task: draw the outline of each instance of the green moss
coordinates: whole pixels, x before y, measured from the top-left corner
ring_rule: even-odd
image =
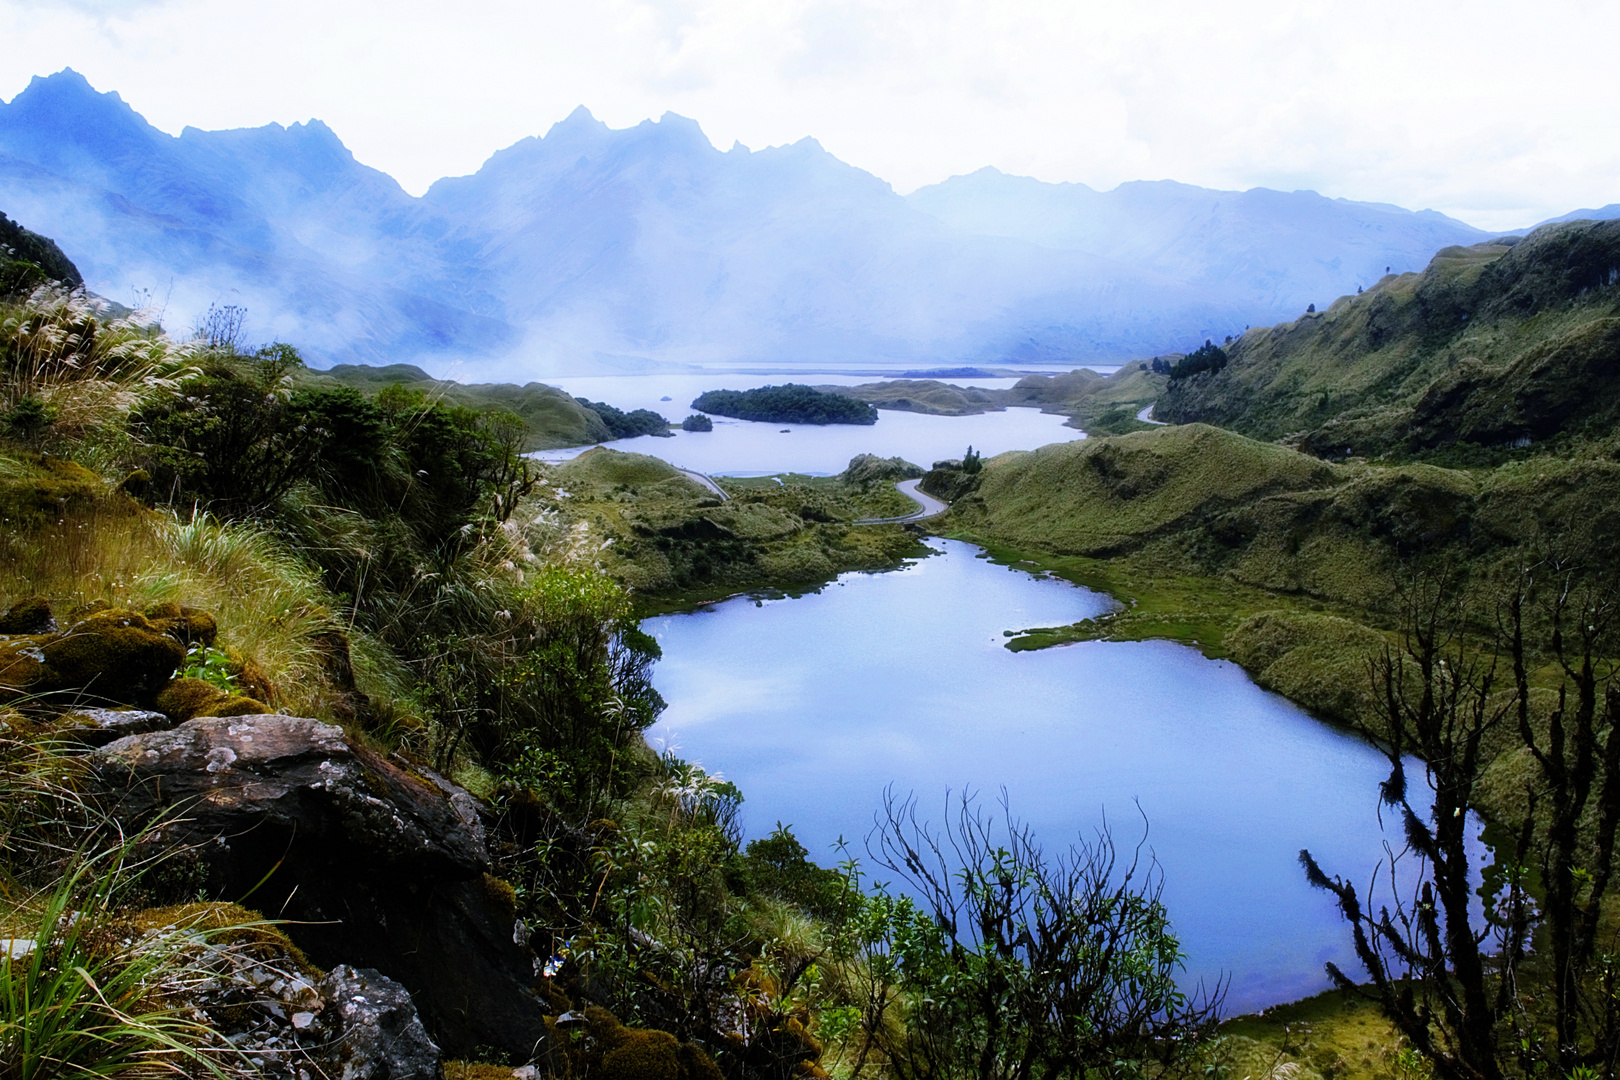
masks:
[[[271,709],[260,701],[244,696],[231,695],[200,679],[183,677],[172,680],[154,699],[154,707],[177,722],[184,722],[202,716],[225,717],[271,713]]]
[[[663,1031],[627,1029],[618,1046],[603,1056],[598,1076],[605,1080],[681,1080],[680,1042],[673,1036]]]
[[[55,624],[50,603],[46,597],[36,595],[17,602],[0,617],[0,635],[29,634],[39,634],[51,630]]]
[[[45,666],[32,690],[43,691],[81,690],[97,698],[118,702],[144,703],[166,684],[185,657],[184,646],[142,615],[123,609],[112,608],[90,614],[40,646]]]

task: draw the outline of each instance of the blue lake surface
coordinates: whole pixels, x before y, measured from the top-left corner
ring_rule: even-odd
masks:
[[[607,443],[612,449],[652,455],[683,467],[711,474],[745,476],[792,472],[826,475],[841,472],[856,454],[873,453],[885,457],[900,456],[926,468],[936,460],[961,457],[969,445],[985,456],[1085,437],[1082,431],[1066,426],[1066,417],[1029,408],[1014,409],[955,418],[884,410],[875,426],[768,424],[713,417],[714,431],[703,433],[678,432],[671,438],[647,436]],[[705,389],[744,389],[787,382],[852,385],[876,380],[871,376],[723,376],[682,374],[673,375],[553,379],[554,383],[573,395],[607,403],[626,411],[646,407],[677,423],[692,412],[688,404]],[[963,380],[969,384],[989,388],[1009,388],[1017,379]],[[539,453],[542,460],[566,460],[590,447]]]
[[[1086,643],[1032,652],[1010,653],[1002,631],[1073,622],[1108,609],[1108,598],[1064,582],[993,564],[971,545],[934,539],[936,554],[892,573],[847,575],[818,593],[791,599],[734,599],[691,614],[653,618],[644,625],[665,649],[654,679],[671,706],[648,735],[738,784],[745,794],[744,821],[751,838],[786,822],[824,866],[836,862],[833,845],[842,836],[860,853],[887,784],[917,794],[933,822],[942,821],[946,792],[971,786],[992,803],[1004,785],[1016,814],[1031,824],[1049,851],[1091,834],[1106,816],[1120,847],[1128,851],[1149,819],[1148,844],[1164,868],[1166,902],[1188,958],[1188,982],[1230,975],[1229,1012],[1295,999],[1325,987],[1324,961],[1359,972],[1331,897],[1307,886],[1296,859],[1307,846],[1327,870],[1364,882],[1384,854],[1375,791],[1387,768],[1376,750],[1317,722],[1287,701],[1256,687],[1238,667],[1172,643]]]

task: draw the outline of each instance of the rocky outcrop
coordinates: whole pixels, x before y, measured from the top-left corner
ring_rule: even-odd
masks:
[[[50,735],[86,745],[100,747],[126,736],[162,730],[174,726],[174,722],[163,712],[150,710],[83,707],[64,713],[47,727]]]
[[[318,989],[326,1004],[320,1017],[331,1036],[325,1056],[330,1060],[326,1075],[343,1080],[436,1080],[440,1073],[440,1052],[418,1018],[412,998],[403,986],[373,970],[340,965],[323,980]]]
[[[925,471],[921,467],[899,457],[883,458],[876,455],[863,453],[853,457],[839,479],[850,484],[868,484],[924,477]]]
[[[440,1052],[423,1025],[406,987],[374,971],[341,965],[323,977],[281,931],[247,909],[225,904],[187,904],[178,907],[135,912],[122,928],[177,952],[194,972],[211,977],[194,979],[178,991],[180,1007],[203,1019],[217,1038],[230,1045],[261,1080],[437,1080],[441,1075]]]
[[[428,771],[389,761],[353,741],[338,727],[296,716],[256,715],[230,718],[196,718],[170,730],[131,735],[97,750],[90,758],[94,791],[127,828],[156,822],[151,840],[167,849],[182,848],[213,896],[248,899],[268,915],[289,920],[289,934],[317,964],[371,967],[409,988],[429,1030],[449,1054],[465,1054],[484,1044],[521,1060],[543,1059],[550,1050],[531,952],[519,944],[511,890],[485,874],[490,859],[478,806],[469,794]]]

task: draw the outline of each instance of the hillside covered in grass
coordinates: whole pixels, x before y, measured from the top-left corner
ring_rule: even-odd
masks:
[[[1320,456],[1386,456],[1488,464],[1552,443],[1553,453],[1612,433],[1620,412],[1620,221],[1573,221],[1540,227],[1526,237],[1443,249],[1422,273],[1387,276],[1371,288],[1289,323],[1250,330],[1224,348],[1230,359],[1222,368],[1171,381],[1154,412],[1157,420],[1215,423],[1260,439],[1283,440]]]
[[[876,408],[948,416],[970,415],[1016,407],[1035,407],[1044,412],[1068,415],[1073,426],[1103,434],[1117,434],[1150,426],[1135,419],[1142,408],[1152,405],[1163,391],[1170,366],[1178,355],[1123,365],[1118,371],[1106,376],[1084,368],[1055,375],[1026,375],[1011,389],[992,389],[957,385],[934,379],[903,379],[847,386],[821,386],[816,389],[865,401]]]
[[[500,410],[520,418],[524,424],[523,452],[597,443],[645,434],[668,434],[668,421],[647,410],[635,410],[627,414],[607,403],[594,403],[576,398],[557,388],[534,382],[521,385],[468,383],[434,379],[418,367],[407,364],[376,366],[341,364],[323,371],[302,370],[297,374],[301,384],[313,387],[351,387],[370,397],[392,386],[401,386],[449,405],[481,411]]]

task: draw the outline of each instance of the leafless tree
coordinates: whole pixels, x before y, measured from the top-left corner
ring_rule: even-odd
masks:
[[[1420,569],[1405,583],[1400,646],[1386,649],[1370,672],[1379,703],[1377,723],[1362,729],[1386,754],[1391,770],[1380,795],[1401,821],[1407,848],[1389,854],[1386,883],[1391,898],[1377,906],[1349,881],[1327,875],[1306,850],[1299,855],[1310,882],[1335,894],[1371,983],[1365,989],[1333,964],[1327,970],[1337,985],[1369,993],[1406,1038],[1447,1080],[1496,1080],[1512,1066],[1527,1073],[1550,1067],[1566,1076],[1587,1068],[1613,1076],[1620,1036],[1613,941],[1603,946],[1603,901],[1611,884],[1616,826],[1620,821],[1620,739],[1611,736],[1620,713],[1620,688],[1612,681],[1613,579],[1549,559],[1523,568],[1493,605],[1471,601],[1458,576],[1446,569]],[[1494,859],[1483,868],[1471,865],[1470,832],[1479,820],[1481,779],[1502,753],[1525,753],[1535,764],[1525,784],[1522,816],[1489,823]],[[1554,673],[1556,706],[1539,718],[1535,706],[1538,668]],[[1476,648],[1471,635],[1494,622],[1493,645]],[[1419,761],[1420,783],[1408,775],[1412,757]]]

